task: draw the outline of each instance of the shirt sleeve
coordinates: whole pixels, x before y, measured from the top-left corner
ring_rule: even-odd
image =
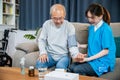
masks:
[[[102,46],[104,49],[107,48],[109,49],[111,45],[112,37],[112,33],[111,29],[107,28],[105,28],[103,33],[105,34],[102,36]]]
[[[78,50],[77,43],[75,33],[75,29],[73,25],[71,23],[71,26],[69,26],[68,33],[68,45],[69,51],[72,57],[75,57],[79,52],[79,48]]]
[[[47,38],[47,31],[46,24],[43,24],[43,27],[40,35],[38,39],[38,46],[40,51],[40,55],[45,54],[47,54],[46,48]]]

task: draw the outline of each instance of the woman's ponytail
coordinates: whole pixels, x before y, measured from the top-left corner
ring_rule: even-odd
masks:
[[[106,10],[103,6],[104,13],[103,16],[103,20],[110,25],[110,14],[107,9]]]

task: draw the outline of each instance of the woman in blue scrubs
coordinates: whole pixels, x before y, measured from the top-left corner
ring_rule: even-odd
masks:
[[[86,11],[86,14],[85,14],[88,20],[91,25],[89,27],[88,46],[88,50],[87,57],[82,58],[82,60],[79,56],[76,58],[76,62],[75,62],[69,67],[68,71],[75,73],[78,73],[82,75],[97,76],[101,76],[103,74],[114,70],[115,62],[115,56],[116,48],[114,38],[112,32],[112,30],[109,24],[110,24],[110,15],[108,11],[102,6],[99,4],[91,4]]]

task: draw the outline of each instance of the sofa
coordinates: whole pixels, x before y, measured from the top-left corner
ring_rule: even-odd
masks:
[[[39,51],[37,43],[37,39],[39,35],[41,30],[39,30],[38,35],[36,39],[36,42],[31,42],[18,44],[16,47],[16,52],[15,52],[13,57],[11,58],[13,58],[13,62],[12,66],[15,67],[20,67],[20,60],[23,56],[25,59],[25,67],[28,67],[32,65],[33,66],[35,66],[36,60],[37,60],[39,55]],[[120,75],[119,77],[120,69],[120,49],[119,51],[120,45],[120,23],[112,23],[109,25],[111,25],[113,32],[114,37],[115,39],[117,51],[116,52],[116,61],[115,70],[112,72],[107,73],[99,77],[104,78],[110,80],[120,80]],[[87,23],[81,23],[71,22],[74,26],[75,28],[77,41],[82,45],[87,45],[88,32],[88,28],[89,24]],[[80,48],[80,50],[79,48],[80,52],[85,53],[87,53],[87,48]]]

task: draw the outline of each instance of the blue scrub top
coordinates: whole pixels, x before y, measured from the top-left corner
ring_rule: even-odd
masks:
[[[89,32],[88,43],[88,57],[92,56],[98,53],[102,50],[106,48],[109,50],[109,53],[106,55],[100,58],[90,61],[89,63],[93,68],[95,72],[96,72],[98,76],[102,75],[104,72],[113,71],[115,64],[115,56],[116,48],[114,38],[112,32],[112,30],[110,26],[104,22],[103,23],[100,28],[95,31],[94,32],[94,27],[92,24],[89,28]]]

